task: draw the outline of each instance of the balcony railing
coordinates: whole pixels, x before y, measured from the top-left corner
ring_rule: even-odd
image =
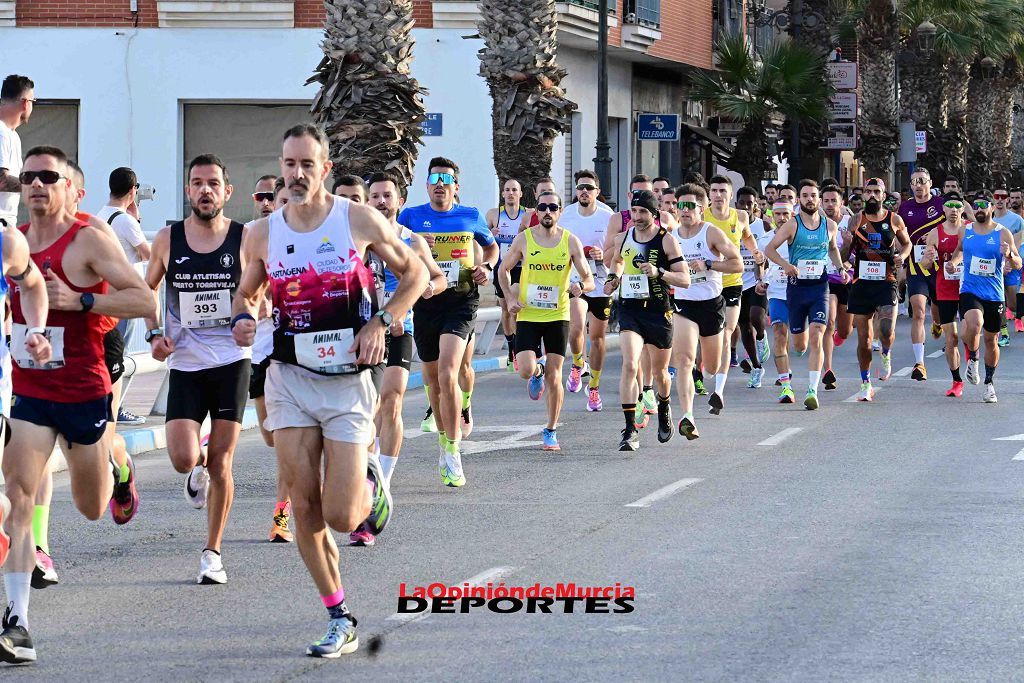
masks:
[[[599,0],[567,0],[567,4],[580,6],[595,11],[599,11]],[[609,0],[609,9],[608,11],[610,15],[615,15],[617,2],[614,0]]]
[[[655,28],[660,28],[661,4],[661,0],[625,0],[624,5],[624,16],[628,22],[629,17],[636,18],[634,23]]]

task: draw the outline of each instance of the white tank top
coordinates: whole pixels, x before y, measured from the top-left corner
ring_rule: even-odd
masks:
[[[702,271],[698,273],[691,272],[691,283],[688,288],[674,287],[674,298],[679,300],[702,301],[714,299],[722,293],[722,273],[715,271]],[[720,257],[713,252],[707,243],[707,234],[710,224],[705,222],[697,234],[689,238],[683,238],[680,234],[678,229],[673,232],[682,249],[684,259],[688,262],[697,261],[719,261]]]
[[[515,237],[518,235],[526,210],[520,207],[519,212],[514,219],[508,216],[506,207],[502,206],[499,211],[497,226],[497,231],[494,238],[498,242],[500,251],[500,260],[504,258]]]

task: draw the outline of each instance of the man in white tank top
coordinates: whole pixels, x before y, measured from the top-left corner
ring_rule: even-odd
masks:
[[[673,364],[676,369],[676,379],[683,415],[678,426],[679,433],[689,440],[700,438],[693,414],[694,380],[692,372],[699,344],[706,371],[714,375],[721,360],[721,345],[728,342],[722,336],[725,320],[725,303],[722,294],[722,273],[742,273],[743,263],[736,245],[718,228],[705,221],[703,215],[708,200],[704,188],[695,184],[685,184],[676,191],[680,227],[673,233],[681,247],[684,259],[690,268],[690,284],[688,288],[675,287],[673,299]]]
[[[488,210],[485,220],[499,246],[499,258],[496,268],[500,266],[502,260],[508,252],[515,237],[526,227],[529,211],[521,206],[522,188],[518,180],[511,178],[505,181],[502,191],[502,206]],[[508,348],[509,369],[516,369],[515,338],[516,323],[515,316],[509,314],[504,294],[499,284],[494,282],[495,290],[501,310],[501,324]],[[519,282],[520,270],[517,266],[511,272],[513,285]]]
[[[267,428],[273,431],[277,456],[295,506],[295,539],[330,618],[326,634],[305,648],[308,656],[333,658],[357,650],[356,622],[346,604],[338,566],[339,554],[329,527],[349,534],[365,521],[375,535],[384,529],[392,514],[392,498],[378,460],[368,457],[368,445],[373,439],[373,413],[378,394],[368,370],[384,360],[387,328],[406,314],[427,285],[427,269],[377,209],[331,196],[323,185],[332,168],[327,138],[321,129],[301,123],[285,132],[280,169],[290,193],[288,205],[254,225],[245,246],[246,267],[233,304],[231,328],[239,346],[250,347],[255,340],[257,311],[264,286],[269,282],[274,306],[274,347],[266,379]],[[373,277],[366,265],[370,248],[399,279],[397,290],[379,311]]]

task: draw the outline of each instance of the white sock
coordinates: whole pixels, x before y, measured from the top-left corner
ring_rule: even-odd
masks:
[[[817,371],[809,371],[809,389],[817,390],[820,380],[821,374],[821,370]]]
[[[4,575],[4,586],[8,602],[13,604],[12,615],[18,616],[18,625],[27,628],[28,624],[27,616],[31,591],[31,572],[9,572]]]
[[[397,464],[398,456],[393,456],[381,454],[379,458],[384,476],[390,482],[392,474]]]
[[[726,382],[727,375],[724,373],[719,373],[715,375],[715,391],[720,397],[723,396],[724,389]]]
[[[912,345],[915,357],[915,362],[919,364],[924,364],[924,355],[925,347],[924,343],[913,343]]]

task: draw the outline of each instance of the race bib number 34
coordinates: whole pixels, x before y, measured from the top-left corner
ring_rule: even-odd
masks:
[[[348,329],[297,334],[294,338],[296,360],[299,365],[312,370],[327,374],[342,374],[357,370],[355,354],[348,352],[353,342],[353,329]]]
[[[229,290],[213,290],[198,292],[181,292],[179,296],[180,312],[182,323],[189,328],[198,328],[228,325],[231,319],[231,303]]]
[[[61,368],[65,366],[64,355],[64,327],[46,327],[45,336],[49,341],[52,349],[51,360],[41,365],[36,363],[26,348],[27,325],[14,323],[12,327],[12,334],[10,347],[12,356],[17,365],[24,369],[52,370]]]

